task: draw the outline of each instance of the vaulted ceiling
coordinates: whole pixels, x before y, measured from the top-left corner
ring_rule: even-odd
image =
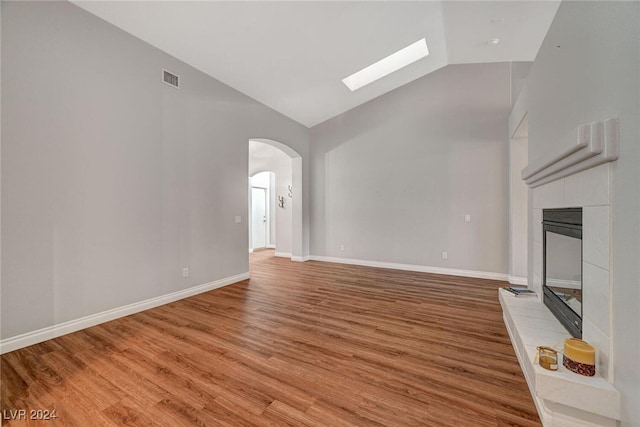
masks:
[[[559,5],[559,1],[267,1],[74,1],[77,5],[308,127],[313,126],[449,64],[520,61],[530,61],[534,59]],[[429,56],[354,92],[343,85],[341,79],[424,37],[430,50]],[[490,39],[499,39],[499,43],[490,45]]]

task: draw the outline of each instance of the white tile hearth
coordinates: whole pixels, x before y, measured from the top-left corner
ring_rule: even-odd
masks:
[[[560,363],[557,371],[549,371],[536,364],[536,347],[540,345],[554,346],[561,351],[565,337],[569,339],[570,335],[546,307],[539,298],[517,298],[503,290],[499,290],[499,299],[503,309],[504,320],[542,421],[545,427],[560,427],[615,426],[620,418],[620,394],[598,370],[595,377],[585,377],[569,371]]]

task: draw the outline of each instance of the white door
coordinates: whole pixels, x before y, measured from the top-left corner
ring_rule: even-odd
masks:
[[[265,248],[267,240],[267,222],[266,213],[267,193],[265,188],[252,187],[252,246],[253,249]]]

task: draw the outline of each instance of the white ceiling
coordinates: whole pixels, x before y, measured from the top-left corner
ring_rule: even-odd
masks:
[[[558,1],[280,1],[74,1],[77,5],[308,127],[313,126],[449,64],[516,61],[530,61],[534,59],[559,5]],[[428,57],[352,93],[341,82],[342,78],[424,37],[431,53]],[[489,46],[488,41],[493,38],[501,39],[497,46]]]

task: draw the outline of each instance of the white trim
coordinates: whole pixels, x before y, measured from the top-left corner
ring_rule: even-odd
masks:
[[[317,256],[313,255],[309,258],[314,261],[328,262],[382,268],[410,271],[449,275],[477,278],[480,278],[506,281],[509,275],[502,273],[488,272],[456,269],[418,265],[405,264],[386,262],[364,260],[356,259],[333,257]]]
[[[287,252],[278,252],[276,251],[274,255],[277,257],[290,258],[292,257],[292,254]]]
[[[305,262],[311,260],[312,258],[312,257],[308,255],[306,256],[292,256],[291,259],[292,261],[297,262]]]
[[[274,244],[269,244],[265,247],[268,249],[276,249],[276,245]]]
[[[508,275],[508,280],[510,284],[524,286],[528,286],[528,279],[525,277],[520,277]]]
[[[248,252],[250,253],[250,254],[254,252],[254,249],[253,248],[249,248]]]
[[[5,339],[0,340],[0,354],[2,354],[64,335],[119,318],[166,304],[248,279],[250,272],[246,272],[236,275],[168,294],[123,306],[69,321]]]

